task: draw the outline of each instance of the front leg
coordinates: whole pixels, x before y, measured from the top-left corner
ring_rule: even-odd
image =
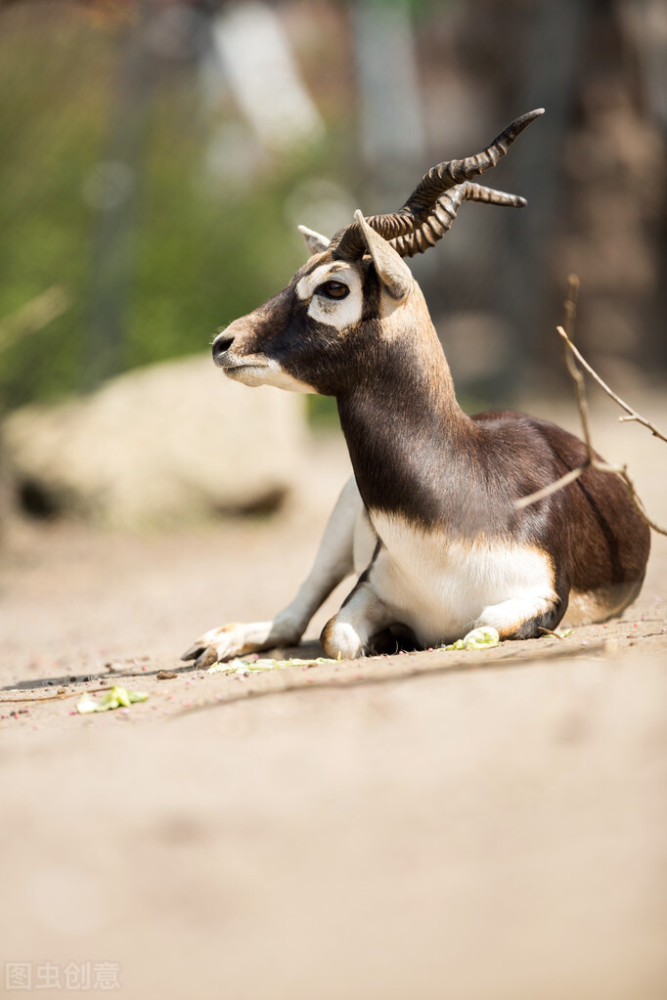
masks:
[[[363,505],[353,478],[345,486],[330,517],[311,572],[288,607],[272,620],[247,624],[241,623],[227,624],[207,632],[191,646],[183,656],[183,660],[196,660],[196,666],[205,667],[215,662],[272,648],[279,645],[297,645],[314,613],[337,585],[353,571],[353,541],[357,519],[363,515]]]
[[[365,573],[346,600],[341,609],[326,625],[321,635],[321,641],[327,656],[336,659],[352,659],[365,655],[370,649],[373,637],[395,623],[395,617],[376,594]]]
[[[182,656],[183,660],[195,660],[195,667],[204,668],[217,662],[282,645],[298,645],[305,628],[300,622],[289,617],[284,612],[273,620],[251,623],[230,623],[210,630],[200,637]]]

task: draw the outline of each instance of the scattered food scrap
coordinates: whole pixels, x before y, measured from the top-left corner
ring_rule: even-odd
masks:
[[[114,686],[99,700],[94,699],[88,692],[84,693],[77,703],[77,711],[81,714],[87,714],[95,712],[102,712],[123,707],[128,707],[133,703],[145,701],[148,697],[147,693],[131,691],[119,686]]]
[[[338,662],[333,659],[318,657],[320,658],[302,659],[296,658],[284,660],[266,659],[245,660],[238,658],[215,664],[208,668],[208,673],[222,672],[227,673],[238,673],[257,672],[282,669],[288,667],[311,666],[315,664]]]
[[[500,641],[498,630],[491,626],[483,626],[472,630],[461,639],[444,647],[447,650],[474,649],[480,649],[491,648],[498,645]]]

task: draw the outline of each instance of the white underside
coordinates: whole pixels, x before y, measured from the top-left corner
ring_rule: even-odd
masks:
[[[556,598],[553,588],[553,573],[550,559],[537,549],[477,537],[468,541],[453,538],[445,532],[427,532],[394,515],[371,511],[371,520],[383,544],[370,575],[370,583],[378,596],[398,621],[411,627],[420,643],[428,646],[460,637],[471,628],[483,624],[495,626],[501,632],[517,628],[522,622],[546,611]]]
[[[289,391],[308,394],[312,394],[316,391],[313,387],[289,374],[273,359],[263,359],[255,363],[250,359],[225,370],[225,374],[234,381],[238,381],[250,387],[267,385]]]
[[[553,571],[549,558],[539,550],[494,539],[455,539],[445,532],[424,531],[398,516],[366,511],[354,481],[350,480],[341,494],[327,526],[314,565],[293,601],[275,619],[247,624],[237,623],[209,631],[194,645],[218,660],[284,644],[296,645],[315,611],[336,584],[352,573],[366,576],[325,629],[324,640],[327,656],[357,657],[368,649],[375,634],[390,626],[407,625],[421,645],[428,647],[458,639],[475,627],[492,624],[502,635],[511,635],[521,624],[549,610],[556,598],[553,588]],[[603,593],[571,595],[566,621],[575,624],[607,618],[627,604],[627,595],[609,589]]]

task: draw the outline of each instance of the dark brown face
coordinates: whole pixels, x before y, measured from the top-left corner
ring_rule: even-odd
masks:
[[[235,321],[216,337],[212,349],[215,363],[231,378],[251,386],[266,384],[294,391],[334,395],[356,375],[350,368],[354,351],[350,351],[351,344],[364,337],[364,326],[379,315],[380,299],[379,283],[370,261],[342,261],[325,252],[313,256],[284,290],[253,312]]]
[[[356,337],[358,363],[366,339],[376,352],[417,330],[428,335],[432,328],[427,309],[403,257],[428,249],[450,228],[460,204],[467,199],[510,205],[524,205],[524,200],[470,182],[495,164],[522,130],[543,112],[540,108],[515,120],[481,153],[463,160],[444,161],[427,173],[399,212],[367,219],[357,210],[354,221],[330,240],[313,231],[300,227],[313,256],[283,292],[249,315],[237,320],[218,335],[213,346],[214,360],[228,376],[250,385],[268,384],[297,391],[336,395],[363,381],[370,365],[356,369],[351,346]],[[362,337],[366,323],[373,323],[372,337]]]

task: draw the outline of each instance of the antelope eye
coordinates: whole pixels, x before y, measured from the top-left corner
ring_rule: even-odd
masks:
[[[328,298],[338,300],[345,298],[349,293],[349,287],[344,283],[331,280],[323,284],[317,288],[316,293],[323,295]]]

